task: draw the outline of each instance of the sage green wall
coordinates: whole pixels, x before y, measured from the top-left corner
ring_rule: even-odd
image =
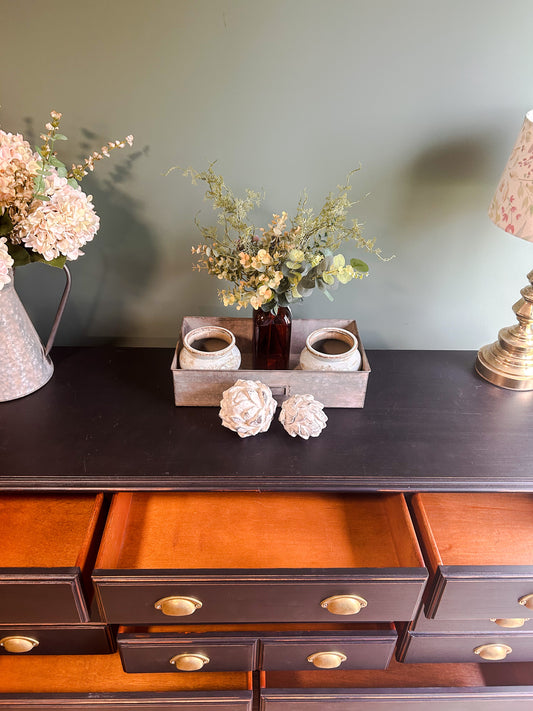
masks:
[[[386,255],[397,255],[387,264],[370,257],[371,276],[339,289],[332,305],[318,293],[294,309],[297,317],[356,317],[366,347],[471,349],[495,339],[498,328],[514,322],[511,308],[533,264],[533,247],[493,226],[487,216],[488,204],[527,110],[533,107],[533,51],[531,46],[532,0],[247,0],[2,0],[2,81],[0,120],[3,129],[37,138],[51,108],[63,112],[64,159],[71,162],[108,139],[134,133],[135,146],[116,155],[84,180],[84,189],[92,194],[102,227],[83,258],[72,264],[74,290],[57,342],[64,344],[118,342],[129,345],[173,345],[183,314],[234,314],[217,302],[218,280],[191,272],[191,245],[199,240],[193,218],[210,221],[213,214],[201,191],[177,172],[164,176],[172,165],[206,167],[213,159],[233,189],[264,188],[267,197],[257,222],[265,225],[271,212],[294,211],[300,190],[307,188],[314,206],[358,164],[363,167],[353,180],[355,197],[368,195],[355,209],[368,237],[375,237]],[[61,274],[38,264],[17,271],[18,288],[42,333],[47,329],[62,282]]]

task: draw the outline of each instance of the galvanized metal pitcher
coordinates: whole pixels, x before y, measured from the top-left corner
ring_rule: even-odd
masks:
[[[0,290],[0,402],[21,398],[39,389],[50,380],[54,369],[49,355],[70,290],[71,284],[71,273],[66,266],[62,268],[66,276],[66,284],[46,347],[43,346],[35,329],[15,290],[14,283],[14,273],[10,271],[11,281]]]

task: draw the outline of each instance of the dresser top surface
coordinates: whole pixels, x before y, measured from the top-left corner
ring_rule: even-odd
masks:
[[[217,407],[187,408],[174,406],[170,367],[172,349],[104,348],[55,348],[52,354],[56,374],[42,390],[20,400],[0,404],[0,489],[83,489],[106,490],[129,489],[212,490],[235,489],[280,490],[453,491],[533,491],[533,443],[532,432],[533,392],[516,392],[497,388],[480,379],[474,372],[475,353],[466,351],[368,351],[371,373],[363,409],[327,409],[328,423],[320,437],[306,441],[288,436],[276,418],[267,433],[243,439],[221,426]]]

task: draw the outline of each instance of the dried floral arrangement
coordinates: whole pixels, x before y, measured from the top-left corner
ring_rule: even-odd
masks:
[[[218,212],[217,225],[203,226],[197,223],[205,242],[191,249],[198,259],[192,269],[203,271],[233,283],[233,288],[219,291],[219,296],[225,306],[234,305],[239,309],[248,306],[266,311],[277,311],[278,307],[301,301],[317,288],[332,301],[331,290],[354,279],[363,278],[368,272],[368,264],[355,258],[348,262],[338,250],[342,243],[349,242],[379,256],[382,252],[375,247],[375,241],[363,238],[361,228],[356,219],[347,222],[349,208],[356,204],[349,199],[351,172],[343,185],[337,187],[337,192],[328,194],[318,215],[308,205],[308,197],[305,191],[299,201],[296,213],[287,226],[288,213],[274,214],[268,230],[255,228],[248,220],[249,212],[262,203],[262,194],[248,189],[245,198],[237,198],[211,164],[207,170],[198,172],[189,167],[183,174],[190,177],[193,183],[203,182],[207,186],[205,198],[212,201],[212,208]]]
[[[55,151],[55,142],[67,140],[66,136],[59,132],[61,113],[52,110],[45,132],[40,137],[44,143],[34,151],[21,134],[10,134],[0,129],[0,289],[10,281],[9,269],[34,262],[42,262],[57,267],[63,267],[66,260],[74,260],[83,254],[81,247],[93,239],[99,227],[99,220],[92,203],[92,196],[84,194],[78,184],[84,176],[94,169],[95,162],[109,156],[111,152],[133,143],[133,136],[127,136],[124,140],[111,142],[94,152],[79,164],[75,164],[68,170]]]

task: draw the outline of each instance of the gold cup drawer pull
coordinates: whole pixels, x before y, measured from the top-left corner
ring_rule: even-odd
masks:
[[[38,640],[29,637],[21,636],[8,636],[0,639],[0,644],[7,652],[14,653],[24,653],[29,651],[39,644]]]
[[[367,606],[367,601],[363,598],[357,595],[334,595],[336,596],[331,596],[321,601],[320,605],[331,613],[337,615],[353,615],[359,613],[361,609]]]
[[[490,661],[496,661],[505,659],[512,651],[511,647],[505,644],[486,644],[477,647],[473,650],[475,654],[479,655],[482,659]]]
[[[490,620],[499,626],[505,628],[518,628],[524,626],[525,622],[531,618],[490,618]]]
[[[311,663],[316,667],[322,669],[331,669],[339,667],[347,659],[346,655],[340,652],[317,652],[307,657],[307,661]]]
[[[176,669],[182,671],[197,671],[201,669],[210,662],[210,659],[205,655],[198,653],[182,653],[171,658],[169,663],[175,665]]]
[[[522,597],[518,600],[519,604],[524,606],[525,607],[529,610],[533,610],[533,593],[532,593]]]
[[[185,616],[193,614],[198,609],[202,608],[202,602],[196,598],[181,596],[169,596],[156,601],[154,604],[155,609],[161,611],[164,615],[171,616]]]

